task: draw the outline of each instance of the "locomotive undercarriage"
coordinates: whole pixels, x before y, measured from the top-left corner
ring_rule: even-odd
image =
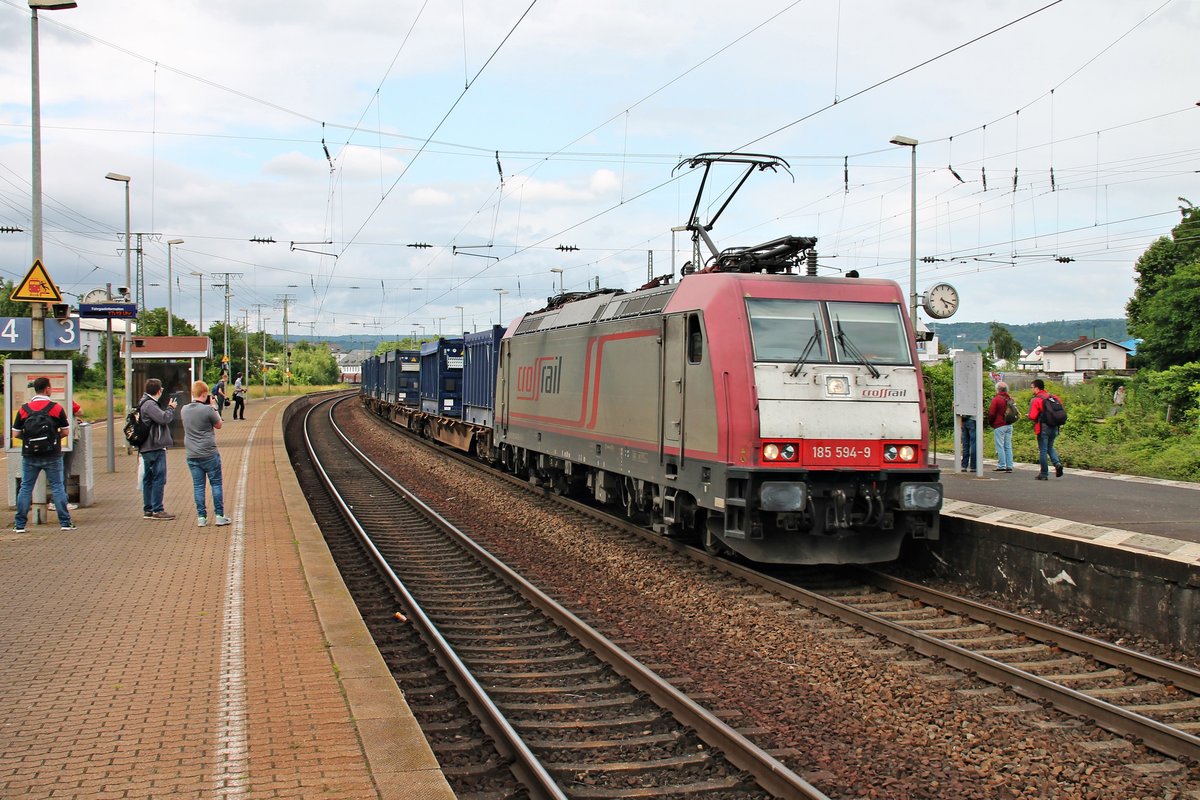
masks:
[[[938,536],[938,508],[906,511],[900,500],[901,486],[927,481],[936,486],[936,474],[881,472],[850,476],[836,473],[806,473],[784,474],[731,470],[724,481],[727,488],[724,513],[701,506],[693,494],[677,486],[666,485],[519,448],[504,448],[501,459],[507,469],[558,494],[589,498],[601,504],[620,507],[628,520],[668,537],[699,542],[711,553],[735,553],[754,561],[768,563],[869,563],[896,560],[905,537],[935,540]],[[779,510],[759,497],[764,486],[781,487],[804,498],[792,508]]]

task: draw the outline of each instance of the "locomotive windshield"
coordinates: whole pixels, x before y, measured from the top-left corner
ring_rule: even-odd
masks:
[[[837,328],[845,334],[835,339],[838,362],[860,362],[864,360],[878,364],[911,364],[911,357],[907,337],[898,304],[828,302],[828,311]],[[853,347],[846,345],[852,341]]]
[[[756,361],[783,361],[796,362],[807,347],[807,353],[804,357],[805,363],[822,363],[830,361],[825,345],[825,339],[813,322],[822,318],[819,302],[803,300],[747,298],[747,303]]]
[[[756,361],[780,361],[805,364],[830,362],[905,365],[913,362],[900,307],[893,303],[827,302],[808,300],[746,298]],[[837,336],[828,336],[825,327],[828,323],[838,332]],[[834,341],[834,352],[832,357],[826,344]]]

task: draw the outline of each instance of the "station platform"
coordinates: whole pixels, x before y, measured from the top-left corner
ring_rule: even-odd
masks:
[[[291,397],[248,402],[246,421],[226,419],[217,436],[223,462],[225,506],[234,524],[215,528],[209,499],[209,527],[198,528],[182,443],[169,452],[165,506],[174,521],[144,520],[136,457],[125,454],[117,432],[116,473],[106,473],[105,446],[98,435],[94,455],[94,503],[71,512],[77,531],[61,532],[52,510],[48,522],[13,534],[11,509],[0,531],[0,648],[0,798],[453,798],[453,793],[367,631],[335,567],[293,474],[283,443],[282,413]]]

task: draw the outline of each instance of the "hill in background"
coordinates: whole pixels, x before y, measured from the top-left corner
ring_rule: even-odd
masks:
[[[1053,321],[1018,325],[1001,323],[1021,345],[1023,350],[1030,351],[1039,344],[1048,345],[1081,337],[1096,338],[1106,338],[1119,343],[1129,339],[1125,318]],[[939,335],[943,345],[949,348],[960,348],[970,351],[976,351],[985,347],[991,333],[991,323],[968,322],[960,323],[936,322],[929,326]]]

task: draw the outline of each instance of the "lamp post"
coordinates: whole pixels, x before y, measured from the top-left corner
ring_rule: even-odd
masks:
[[[504,327],[502,308],[502,297],[509,292],[505,289],[498,288],[493,290],[496,291],[498,296],[498,324]]]
[[[173,306],[172,297],[173,293],[172,250],[172,246],[184,243],[183,239],[173,239],[167,241],[168,249],[168,283],[167,326],[167,336],[173,336]]]
[[[191,271],[190,275],[198,277],[199,297],[199,312],[198,329],[200,334],[207,337],[203,324],[203,289],[204,273],[197,271]],[[200,358],[200,365],[199,374],[194,378],[198,380],[203,380],[203,358]]]
[[[464,306],[460,305],[455,306],[460,312],[460,328],[465,336],[465,311]]]
[[[559,294],[563,294],[564,292],[563,276],[564,270],[561,268],[552,268],[549,270],[553,273],[557,273],[559,277]]]
[[[911,148],[911,199],[910,232],[910,317],[914,333],[917,325],[916,241],[916,210],[917,206],[916,193],[916,151],[918,140],[905,136],[897,135],[891,139],[889,143]]]
[[[106,179],[124,183],[125,197],[125,285],[124,292],[128,293],[132,284],[130,257],[130,176],[111,172],[106,174]],[[131,332],[131,323],[128,316],[125,320],[125,327],[123,340],[124,354],[124,372],[126,413],[133,408],[132,389],[132,366],[131,353],[132,349]]]

